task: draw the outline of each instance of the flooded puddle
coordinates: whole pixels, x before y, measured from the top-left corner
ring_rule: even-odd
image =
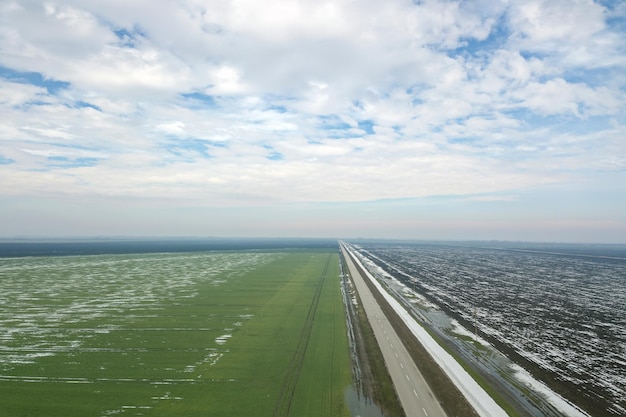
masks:
[[[351,387],[347,389],[344,395],[344,399],[350,411],[351,417],[384,417],[382,411],[372,400],[368,398],[351,386]]]

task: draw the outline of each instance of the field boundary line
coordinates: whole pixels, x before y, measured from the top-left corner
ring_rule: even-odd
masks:
[[[294,354],[291,359],[286,372],[286,376],[277,399],[273,414],[274,417],[287,417],[290,411],[297,384],[315,319],[316,314],[323,286],[328,272],[331,255],[329,255],[319,279],[317,285],[312,301],[309,307],[301,335],[295,350]]]

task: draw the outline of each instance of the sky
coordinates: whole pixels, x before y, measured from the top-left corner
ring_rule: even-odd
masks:
[[[626,1],[579,0],[477,0],[473,1],[341,0],[68,0],[64,1],[4,0],[0,3],[0,237],[183,236],[342,237],[626,243]]]

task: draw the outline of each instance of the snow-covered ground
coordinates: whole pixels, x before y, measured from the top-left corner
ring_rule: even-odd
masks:
[[[409,245],[362,244],[359,252],[367,255],[368,266],[380,277],[390,276],[380,266],[392,271],[409,288],[417,288],[418,297],[409,299],[417,304],[433,302],[476,326],[479,332],[493,339],[579,390],[580,394],[571,399],[575,402],[584,395],[593,405],[593,415],[614,416],[626,415],[626,368],[623,363],[626,345],[626,259],[614,256],[592,256],[573,253],[551,253],[539,250],[525,251],[429,244]],[[531,384],[564,415],[579,416],[581,411],[567,402]],[[527,385],[529,376],[519,372],[512,372],[522,384]],[[401,292],[400,296],[409,298],[414,291]],[[372,268],[372,259],[379,265]]]
[[[118,331],[120,327],[112,323],[121,316],[131,321],[136,311],[159,311],[163,300],[175,298],[190,300],[197,296],[195,289],[199,282],[207,282],[218,287],[229,277],[271,261],[280,255],[259,253],[210,253],[206,254],[162,254],[77,256],[69,257],[0,258],[0,378],[6,377],[16,366],[35,363],[40,358],[79,349],[94,334]],[[215,340],[218,346],[224,345],[231,335],[232,328],[226,328],[224,334]],[[98,327],[92,328],[83,323],[99,323]],[[247,316],[242,314],[241,319],[245,320]]]

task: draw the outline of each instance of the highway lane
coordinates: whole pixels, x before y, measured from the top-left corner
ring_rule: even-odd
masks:
[[[399,398],[407,417],[446,417],[446,415],[397,334],[393,328],[375,299],[372,293],[359,272],[343,245],[341,249],[365,311],[383,355],[387,367]]]

